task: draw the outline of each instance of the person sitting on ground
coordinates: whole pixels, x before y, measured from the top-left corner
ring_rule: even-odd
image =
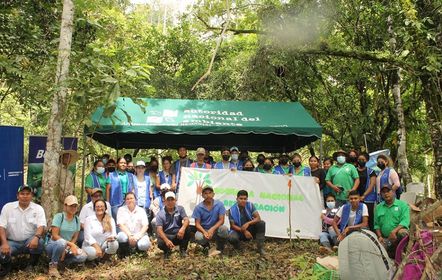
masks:
[[[240,170],[242,170],[242,163],[239,159],[239,151],[238,147],[234,146],[230,148],[231,162],[233,166],[233,169]]]
[[[191,168],[212,169],[212,166],[204,161],[205,151],[205,149],[201,147],[199,147],[196,151],[197,160],[190,165]]]
[[[208,255],[211,240],[215,240],[217,253],[222,253],[228,236],[228,230],[226,226],[224,226],[224,218],[226,210],[222,202],[213,198],[215,194],[213,188],[207,185],[202,188],[202,196],[204,200],[195,207],[192,217],[195,219],[195,226],[197,231],[195,235],[195,242],[203,247],[204,253]]]
[[[358,173],[356,169],[353,164],[346,163],[346,157],[347,155],[345,151],[339,150],[332,155],[336,159],[337,163],[330,168],[327,173],[325,178],[327,186],[331,189],[336,198],[338,207],[346,203],[349,191],[357,189],[359,182],[359,177]]]
[[[320,243],[321,244],[320,251],[324,253],[330,253],[333,251],[332,248],[336,250],[337,240],[337,235],[332,225],[334,218],[338,211],[338,207],[336,207],[336,200],[334,194],[328,193],[325,199],[327,208],[321,213],[322,225],[322,231],[319,237]],[[339,224],[340,220],[336,223]]]
[[[275,168],[275,172],[282,175],[287,175],[291,176],[293,173],[293,166],[291,165],[289,165],[289,159],[288,155],[284,154],[282,154],[279,159],[278,165]]]
[[[183,207],[176,204],[176,200],[175,193],[169,190],[165,195],[164,207],[158,214],[156,218],[158,241],[158,246],[164,253],[164,259],[168,259],[171,253],[171,251],[175,246],[179,246],[181,256],[186,258],[188,244],[190,237],[190,233],[189,220]]]
[[[252,161],[250,159],[246,159],[243,164],[243,169],[241,170],[246,171],[252,172],[256,169],[255,168]]]
[[[91,191],[95,188],[101,188],[105,193],[106,189],[106,185],[105,166],[102,160],[96,160],[93,165],[93,169],[91,170],[90,174],[88,174],[85,180],[85,189],[88,196],[87,199],[88,202],[91,201]]]
[[[64,211],[60,213],[55,214],[52,221],[50,237],[46,246],[46,251],[47,255],[50,260],[49,267],[49,275],[55,277],[61,277],[57,267],[62,263],[65,265],[76,264],[86,262],[87,256],[76,244],[80,229],[80,221],[76,214],[78,207],[78,201],[76,197],[72,195],[70,195],[65,198],[64,205]]]
[[[385,184],[380,191],[384,201],[377,205],[375,209],[374,229],[379,240],[384,246],[391,259],[395,257],[396,247],[403,238],[408,235],[408,231],[410,224],[410,208],[407,203],[396,198],[396,195],[392,185]]]
[[[213,168],[216,169],[233,169],[234,167],[233,163],[230,162],[230,150],[228,147],[224,147],[221,149],[221,153],[222,161],[216,163]]]
[[[261,218],[254,205],[248,201],[248,192],[245,190],[240,190],[237,194],[236,203],[228,210],[228,214],[230,223],[230,232],[227,240],[238,250],[240,249],[240,241],[247,241],[252,239],[256,239],[257,245],[257,251],[260,255],[264,255],[265,226],[265,222]]]
[[[340,241],[344,239],[348,235],[352,232],[359,230],[362,228],[368,228],[368,209],[366,205],[360,201],[360,197],[357,190],[353,190],[349,192],[348,203],[340,207],[333,220],[332,224],[333,228],[338,236],[337,240]],[[338,229],[338,222],[340,219],[340,224]]]
[[[293,175],[296,176],[311,176],[311,171],[309,167],[302,165],[302,158],[300,154],[299,153],[295,153],[292,157],[293,171]]]
[[[11,256],[16,256],[22,254],[30,254],[30,262],[27,269],[31,270],[37,265],[39,258],[43,251],[43,236],[46,224],[46,218],[43,208],[39,205],[32,202],[33,196],[33,192],[29,186],[23,185],[18,188],[17,193],[17,197],[18,201],[6,203],[3,207],[0,216],[0,230],[1,250],[0,261],[5,272],[9,272],[11,267]]]
[[[101,259],[106,260],[111,255],[115,254],[118,250],[119,244],[116,238],[116,229],[115,222],[111,215],[107,214],[107,205],[103,199],[98,199],[94,204],[95,215],[87,217],[84,226],[84,240],[82,248],[87,255],[87,260],[92,261],[90,260]]]
[[[125,201],[125,205],[119,208],[117,215],[117,224],[120,230],[117,236],[117,239],[119,243],[120,257],[125,257],[131,248],[135,248],[142,252],[148,251],[151,245],[147,232],[149,224],[147,215],[144,209],[138,206],[137,207],[136,195],[132,192],[126,193]]]

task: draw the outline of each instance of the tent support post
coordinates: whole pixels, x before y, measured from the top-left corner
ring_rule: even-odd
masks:
[[[82,208],[83,204],[84,193],[85,189],[84,186],[85,182],[84,178],[85,180],[86,158],[86,135],[83,130],[83,137],[82,142],[83,148],[82,167],[82,172],[81,176],[82,180],[81,181],[80,200],[80,209]]]
[[[321,136],[320,141],[320,151],[319,160],[321,164],[321,167],[324,167],[322,166],[323,156],[324,158],[323,149],[323,139]]]

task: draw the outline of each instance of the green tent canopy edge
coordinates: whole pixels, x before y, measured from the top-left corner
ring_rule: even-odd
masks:
[[[226,101],[171,99],[155,99],[141,98],[134,100],[130,98],[121,97],[116,100],[113,111],[100,106],[93,114],[90,124],[85,127],[85,134],[104,145],[118,149],[125,148],[154,148],[163,149],[184,146],[190,149],[202,146],[211,150],[218,149],[223,146],[237,146],[241,149],[251,151],[282,152],[289,152],[321,138],[322,128],[312,117],[299,102]]]

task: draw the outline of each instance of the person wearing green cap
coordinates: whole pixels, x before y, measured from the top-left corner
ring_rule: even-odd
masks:
[[[30,254],[30,261],[29,268],[32,269],[38,262],[40,256],[43,251],[43,236],[46,223],[46,219],[44,211],[42,207],[32,201],[33,197],[33,192],[29,186],[25,185],[18,188],[17,193],[17,201],[8,203],[3,206],[0,216],[0,238],[1,242],[0,255],[0,261],[3,267],[8,271],[11,263],[11,256],[16,256],[20,254]]]

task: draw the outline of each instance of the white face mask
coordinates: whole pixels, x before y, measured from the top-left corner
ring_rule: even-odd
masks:
[[[340,164],[344,164],[346,161],[346,157],[344,156],[338,156],[337,158],[337,162]]]
[[[97,172],[99,174],[103,174],[105,172],[105,168],[103,167],[97,167],[96,173]]]
[[[237,161],[238,160],[238,156],[240,155],[237,154],[233,154],[232,153],[231,158],[233,161]]]
[[[326,204],[329,209],[333,209],[335,206],[335,202],[334,201],[332,202],[326,202]]]

